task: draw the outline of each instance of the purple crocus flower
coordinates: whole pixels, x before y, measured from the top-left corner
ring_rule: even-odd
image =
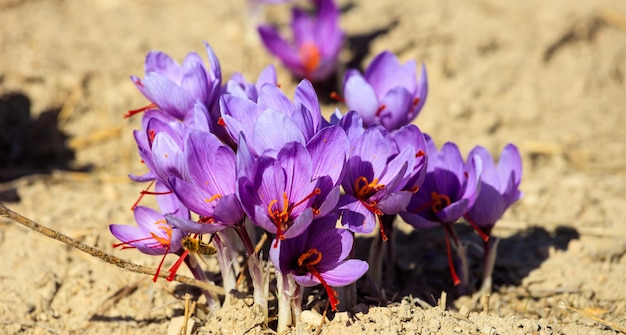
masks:
[[[449,142],[444,144],[439,152],[430,136],[425,137],[428,145],[426,154],[429,158],[427,172],[424,182],[419,191],[414,194],[405,212],[399,213],[403,219],[417,229],[423,229],[432,228],[439,225],[443,225],[446,236],[446,243],[449,263],[455,285],[461,283],[454,269],[449,242],[449,235],[452,235],[453,241],[458,245],[458,240],[451,225],[462,217],[474,203],[480,189],[480,179],[482,167],[482,162],[480,157],[476,155],[470,156],[466,165],[456,144]]]
[[[209,45],[205,43],[211,69],[206,69],[202,57],[193,51],[186,56],[182,66],[165,53],[153,51],[147,54],[145,65],[145,75],[143,79],[133,76],[131,78],[137,87],[152,103],[146,107],[129,112],[126,117],[150,109],[158,109],[180,120],[184,119],[185,115],[193,108],[196,101],[202,103],[208,111],[212,111],[217,103],[221,88],[221,69],[217,57]]]
[[[240,174],[238,181],[239,198],[246,213],[255,224],[276,235],[276,241],[294,237],[304,232],[315,217],[325,216],[333,210],[339,198],[339,183],[348,151],[349,145],[345,134],[339,126],[326,127],[316,134],[305,146],[298,142],[287,143],[275,156],[262,156],[256,159],[248,152],[245,138],[241,138],[238,162]]]
[[[261,72],[255,84],[247,82],[241,73],[237,73],[233,74],[223,87],[223,94],[229,94],[241,98],[249,99],[254,102],[257,102],[259,93],[263,85],[267,83],[277,86],[277,77],[275,69],[273,65],[269,65]]]
[[[234,141],[237,142],[241,132],[248,141],[250,149],[257,157],[269,151],[277,153],[283,145],[293,141],[305,144],[322,128],[322,120],[321,111],[317,95],[311,83],[307,80],[302,80],[296,88],[293,104],[277,86],[269,83],[262,85],[256,103],[249,99],[227,94],[220,99],[220,104],[223,124]]]
[[[170,253],[177,253],[182,247],[182,237],[187,234],[176,228],[169,225],[166,220],[164,214],[172,215],[184,219],[189,219],[190,215],[189,211],[171,194],[157,196],[157,200],[163,213],[148,207],[138,206],[134,207],[134,215],[137,226],[115,224],[111,224],[109,228],[111,232],[121,243],[113,244],[113,248],[122,247],[122,249],[135,248],[144,254],[153,255],[163,255],[156,274],[153,279],[155,282],[158,277],[159,271],[167,254]],[[157,182],[157,190],[162,189]]]
[[[186,133],[195,129],[207,132],[210,132],[206,108],[197,101],[192,111],[186,115],[182,122],[174,117],[159,110],[152,110],[146,111],[142,119],[142,130],[134,130],[134,136],[142,162],[148,167],[149,171],[143,175],[138,176],[134,175],[129,176],[132,180],[140,182],[152,181],[160,177],[163,184],[168,184],[168,178],[172,175],[162,174],[158,175],[157,169],[162,170],[167,170],[164,166],[157,167],[155,164],[159,162],[164,163],[164,162],[175,163],[179,165],[180,161],[176,160],[163,160],[166,156],[167,152],[161,152],[161,156],[155,160],[153,156],[155,155],[154,150],[161,151],[165,148],[171,152],[180,153],[183,147],[183,139]],[[161,139],[154,149],[155,141],[159,133],[163,133],[162,137],[167,139]],[[175,169],[182,171],[179,166]]]
[[[416,69],[415,61],[411,60],[402,65],[390,51],[385,51],[375,57],[362,76],[357,70],[350,70],[346,72],[343,86],[345,102],[350,109],[358,112],[361,116],[365,125],[378,124],[382,125],[389,130],[397,129],[408,124],[417,117],[426,100],[428,89],[427,76],[425,66],[423,65],[418,79],[415,75]]]
[[[280,59],[284,65],[296,75],[302,78],[306,78],[314,82],[323,81],[331,75],[336,67],[339,52],[343,43],[343,33],[339,26],[339,10],[333,0],[315,0],[316,7],[313,15],[301,8],[294,7],[292,13],[291,30],[293,34],[293,41],[289,42],[281,36],[277,28],[267,25],[263,25],[258,28],[262,41],[270,52]]]
[[[187,137],[184,152],[184,164],[188,173],[186,177],[171,175],[169,179],[169,185],[180,201],[192,211],[200,215],[199,223],[174,216],[168,218],[169,222],[183,230],[199,234],[213,234],[227,227],[242,223],[244,219],[244,212],[235,194],[236,184],[236,178],[235,153],[230,147],[222,143],[214,134],[200,131],[190,131]]]
[[[342,214],[342,223],[353,232],[364,233],[371,233],[375,227],[377,218],[384,214],[396,214],[405,210],[412,196],[418,189],[423,179],[426,162],[425,152],[426,144],[423,135],[416,126],[412,125],[392,135],[380,126],[375,125],[364,129],[358,113],[351,111],[338,123],[344,127],[351,145],[351,150],[342,184],[345,194],[341,197],[338,207]],[[385,232],[381,231],[383,239],[386,239]]]
[[[292,274],[296,283],[306,287],[321,284],[327,292],[332,309],[336,311],[339,303],[336,293],[331,286],[340,287],[352,284],[367,272],[368,264],[364,261],[353,259],[347,259],[352,249],[354,239],[353,234],[344,229],[338,229],[334,226],[339,216],[332,214],[316,220],[299,236],[289,239],[279,241],[278,248],[270,248],[270,258],[276,269],[284,275]]]
[[[522,194],[519,189],[519,185],[521,181],[522,169],[522,163],[520,154],[516,146],[512,144],[509,144],[504,147],[497,165],[495,163],[489,152],[482,146],[475,147],[469,154],[471,156],[475,155],[481,158],[483,165],[481,180],[480,192],[473,205],[465,215],[465,218],[486,241],[487,241],[496,222],[500,219],[506,210],[514,203],[521,198]]]

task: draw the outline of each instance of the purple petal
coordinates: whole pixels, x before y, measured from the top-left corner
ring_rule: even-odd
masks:
[[[293,112],[294,107],[290,100],[286,97],[284,93],[276,86],[271,84],[266,84],[261,87],[257,104],[259,110],[264,111],[268,109],[273,109],[284,113],[289,116],[291,116]]]
[[[340,180],[347,157],[349,153],[350,144],[344,130],[338,126],[331,126],[323,129],[310,139],[307,144],[307,148],[310,153],[314,168],[312,178],[315,179],[321,176],[329,176],[336,185]]]
[[[180,83],[182,76],[182,69],[179,64],[175,61],[168,55],[162,52],[152,51],[147,54],[145,62],[145,73],[155,72],[160,74],[176,83]]]
[[[146,97],[153,102],[163,110],[179,119],[183,119],[185,113],[193,107],[195,100],[188,92],[167,78],[153,72],[146,75],[143,81]]]
[[[364,75],[365,79],[371,84],[378,97],[383,96],[395,87],[403,87],[413,95],[416,89],[416,65],[414,60],[409,61],[403,65],[401,65],[395,55],[388,51],[384,51],[374,58],[368,67]]]
[[[301,69],[301,61],[298,52],[284,39],[280,35],[277,29],[268,25],[263,25],[258,28],[258,31],[263,42],[270,52],[280,59],[287,67],[293,70],[296,69]]]
[[[208,202],[214,194],[209,194],[204,190],[191,183],[185,181],[179,178],[174,177],[169,179],[169,183],[172,189],[181,202],[192,211],[203,216],[212,217],[214,208],[213,202]]]
[[[294,142],[305,144],[305,140],[303,135],[295,123],[289,119],[289,117],[283,113],[275,110],[269,109],[262,113],[258,119],[254,129],[252,139],[249,144],[254,143],[253,151],[260,155],[266,151],[277,151],[287,143]],[[281,131],[276,131],[278,129]]]
[[[368,234],[372,232],[376,226],[376,217],[369,209],[364,206],[362,202],[348,195],[344,195],[340,200],[338,206],[342,213],[342,225],[351,231],[357,233],[361,233]]]
[[[202,234],[214,234],[228,227],[223,225],[217,224],[203,224],[171,215],[166,215],[166,219],[169,224],[183,231],[191,233]]]
[[[420,75],[417,81],[417,91],[414,97],[419,99],[418,103],[413,107],[413,110],[408,117],[408,121],[410,122],[416,118],[423,107],[426,101],[428,94],[428,82],[426,68],[423,63]]]
[[[322,276],[326,281],[328,285],[336,287],[340,287],[348,285],[355,282],[365,274],[369,268],[367,262],[355,259],[351,259],[343,262],[339,264],[334,268],[323,272]]]
[[[377,111],[379,107],[379,101],[371,85],[359,74],[354,74],[347,79],[344,85],[344,96],[346,104],[349,108],[351,110],[358,112],[364,123],[367,125],[373,124],[375,121]]]
[[[154,164],[156,173],[163,182],[167,182],[168,178],[173,176],[180,177],[184,177],[185,161],[184,155],[183,153],[178,145],[170,136],[163,132],[156,134],[152,149],[152,160]]]
[[[498,172],[502,181],[508,180],[509,174],[512,172],[514,176],[514,184],[519,185],[521,181],[522,171],[522,163],[521,156],[518,149],[515,145],[511,144],[507,144],[503,150],[500,157],[498,165]]]
[[[394,87],[385,94],[381,101],[381,105],[385,106],[379,115],[380,123],[389,130],[397,129],[405,125],[409,122],[408,115],[412,110],[413,106],[413,95],[403,87]]]

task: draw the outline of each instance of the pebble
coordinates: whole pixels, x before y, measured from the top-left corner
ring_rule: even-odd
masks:
[[[308,325],[315,326],[319,326],[322,322],[322,315],[313,310],[305,310],[301,312],[301,314],[300,318],[302,322]]]

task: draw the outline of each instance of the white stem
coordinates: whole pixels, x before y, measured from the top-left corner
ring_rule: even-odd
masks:
[[[276,271],[277,286],[278,294],[278,319],[277,332],[281,334],[287,331],[292,324],[291,298],[288,293],[289,285],[288,278],[284,277],[280,271]]]
[[[290,286],[293,288],[292,297],[292,303],[293,317],[295,322],[295,326],[298,333],[300,333],[301,328],[302,324],[301,320],[302,306],[304,289],[293,280],[293,275],[289,274],[288,277]]]
[[[263,261],[260,260],[255,253],[248,258],[248,267],[250,275],[252,279],[254,292],[253,291],[254,303],[257,304],[261,309],[266,321],[268,318],[268,306],[269,284],[269,263],[265,263],[267,264],[265,271],[263,271]]]
[[[216,254],[220,268],[221,273],[224,287],[225,291],[225,303],[230,300],[230,293],[232,290],[236,290],[236,279],[234,271],[233,271],[231,255],[226,245],[222,239],[221,233],[216,233],[213,242],[216,248],[217,253]]]
[[[497,248],[500,240],[492,237],[491,240],[493,241],[489,253],[486,257],[484,267],[483,278],[483,282],[480,291],[482,295],[490,294],[492,289],[492,276],[495,265],[496,258],[497,254]]]

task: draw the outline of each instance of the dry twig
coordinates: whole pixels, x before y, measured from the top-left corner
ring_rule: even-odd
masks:
[[[54,230],[37,223],[9,209],[3,205],[0,205],[0,216],[4,217],[21,224],[39,233],[62,242],[70,246],[118,267],[134,272],[153,276],[157,273],[157,269],[150,267],[139,265],[127,260],[116,257],[98,248],[86,244]],[[225,294],[224,289],[218,286],[214,285],[181,275],[176,275],[174,280],[180,283],[197,287],[215,294],[221,295]],[[164,272],[160,272],[158,277],[166,278],[169,274]]]

